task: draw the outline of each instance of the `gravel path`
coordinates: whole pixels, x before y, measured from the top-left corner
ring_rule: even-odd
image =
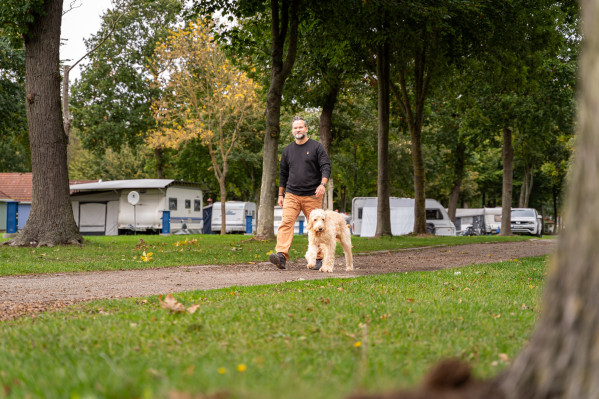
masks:
[[[227,287],[278,283],[301,280],[311,280],[332,277],[349,277],[405,271],[423,271],[444,269],[480,263],[489,263],[525,257],[549,254],[555,249],[556,241],[531,239],[527,241],[485,244],[472,244],[449,247],[431,247],[365,254],[354,254],[355,271],[345,272],[343,257],[337,259],[335,272],[331,274],[307,270],[305,260],[290,263],[287,270],[278,270],[268,262],[250,264],[189,266],[155,269],[30,275],[0,277],[0,320],[11,319],[26,314],[55,309],[83,301],[112,298],[137,297],[194,290],[204,290]]]

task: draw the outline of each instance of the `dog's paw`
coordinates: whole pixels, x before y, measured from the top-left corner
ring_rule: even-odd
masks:
[[[311,269],[310,270],[314,268],[315,266],[315,264],[308,264],[307,267],[307,269]]]

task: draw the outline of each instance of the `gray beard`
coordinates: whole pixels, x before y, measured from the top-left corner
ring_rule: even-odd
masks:
[[[307,135],[303,134],[294,134],[295,139],[300,140],[302,139]]]

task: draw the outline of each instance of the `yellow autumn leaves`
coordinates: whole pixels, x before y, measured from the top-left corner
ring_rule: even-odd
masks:
[[[204,145],[226,151],[237,138],[242,122],[254,112],[258,112],[258,86],[242,71],[232,65],[219,47],[213,36],[214,25],[210,22],[200,19],[189,24],[186,28],[171,32],[165,40],[157,45],[151,64],[154,87],[160,89],[161,97],[152,104],[152,110],[156,123],[156,127],[147,138],[148,145],[153,148],[179,148],[183,143],[198,137]]]

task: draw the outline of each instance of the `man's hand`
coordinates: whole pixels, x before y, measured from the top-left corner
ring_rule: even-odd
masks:
[[[319,198],[324,196],[326,190],[325,186],[321,185],[319,185],[316,190],[315,193],[316,197],[318,197]]]
[[[278,205],[281,207],[283,207],[284,197],[285,196],[279,195],[278,198]]]

